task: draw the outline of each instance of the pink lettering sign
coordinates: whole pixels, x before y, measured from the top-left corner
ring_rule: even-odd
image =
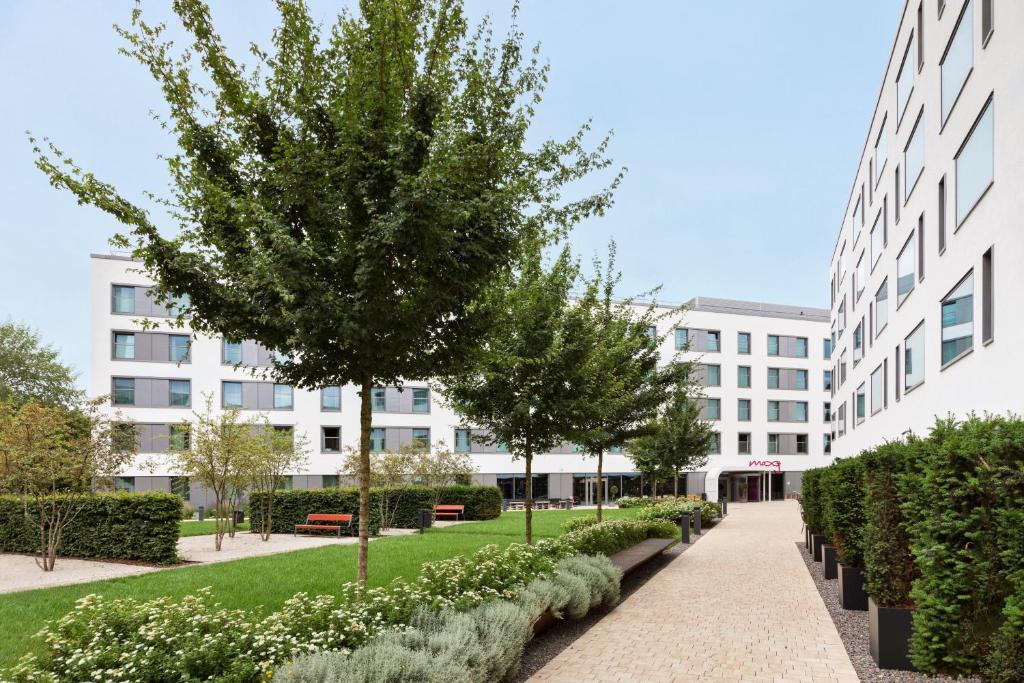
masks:
[[[748,463],[748,467],[773,467],[775,472],[781,472],[781,460],[750,460]]]

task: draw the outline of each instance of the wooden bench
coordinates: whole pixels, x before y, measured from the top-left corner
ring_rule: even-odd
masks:
[[[442,517],[458,520],[460,517],[464,519],[464,505],[449,505],[441,504],[434,506],[433,513],[435,519]]]
[[[335,531],[340,538],[343,528],[351,535],[353,514],[308,514],[306,520],[306,524],[296,524],[293,535],[297,535],[299,531],[309,532],[310,531]]]

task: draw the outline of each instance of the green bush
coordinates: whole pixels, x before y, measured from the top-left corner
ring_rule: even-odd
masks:
[[[818,482],[822,490],[822,515],[823,531],[836,548],[839,560],[845,566],[863,567],[863,549],[866,520],[866,495],[864,459],[859,457],[836,460],[833,464],[827,467]]]
[[[84,499],[81,510],[64,531],[58,552],[59,556],[111,560],[128,560],[159,564],[175,563],[178,559],[177,547],[182,501],[176,494],[157,493],[119,493],[97,494]],[[34,553],[39,549],[37,514],[30,506],[27,510],[22,499],[10,496],[0,496],[0,552]]]
[[[863,546],[866,590],[881,607],[911,607],[910,589],[919,572],[910,548],[908,525],[901,503],[906,486],[905,481],[910,460],[918,456],[924,445],[920,439],[910,438],[907,443],[894,442],[885,444],[863,454],[866,484],[864,541]]]
[[[594,517],[577,517],[571,518],[560,525],[560,529],[563,534],[579,530],[599,523],[595,515]]]
[[[696,510],[700,511],[702,525],[709,525],[721,515],[721,508],[719,503],[708,501],[696,501],[681,499],[660,502],[644,508],[637,515],[637,519],[656,520],[662,520],[678,524],[682,513],[691,513]]]
[[[292,533],[296,524],[304,523],[308,514],[325,513],[353,513],[353,528],[358,526],[359,493],[356,487],[278,490],[274,492],[272,533]],[[492,486],[453,485],[441,489],[440,504],[460,504],[465,506],[465,518],[471,520],[493,519],[501,515],[501,490]],[[417,528],[420,509],[430,509],[436,493],[428,487],[410,486],[389,494],[397,509],[393,524],[397,528]],[[370,493],[371,533],[376,534],[380,527],[379,506],[382,489],[373,488]],[[249,503],[249,516],[253,528],[259,528],[262,522],[262,494],[254,494]]]
[[[541,614],[549,609],[557,615],[579,620],[595,607],[612,604],[618,600],[620,574],[605,557],[576,556],[559,561],[553,576],[533,581],[509,601],[488,602],[465,612],[450,610],[418,613],[408,629],[386,633],[349,655],[342,652],[320,653],[306,656],[282,666],[274,676],[275,683],[332,683],[336,681],[350,681],[354,683],[377,683],[383,681],[438,681],[468,683],[497,682],[509,679],[518,668],[524,647],[533,634],[533,624]]]
[[[622,496],[615,501],[618,508],[624,509],[629,508],[646,507],[654,504],[654,500],[647,496],[638,497],[636,496]]]
[[[983,419],[973,416],[961,423],[951,419],[938,421],[920,456],[912,461],[912,473],[904,507],[910,520],[911,548],[922,574],[910,593],[916,605],[910,655],[917,669],[931,673],[972,674],[980,671],[1006,616],[1007,601],[1017,591],[1014,578],[1024,571],[1024,556],[1020,554],[1024,501],[1024,421],[999,417]]]
[[[649,538],[672,538],[680,532],[675,524],[662,520],[649,520],[627,519],[607,521],[565,534],[557,539],[557,543],[570,553],[588,555],[601,554],[609,556],[628,548]]]
[[[810,468],[803,473],[801,489],[801,507],[803,519],[806,527],[816,533],[820,533],[824,530],[823,507],[819,486],[820,479],[823,475],[825,468]]]

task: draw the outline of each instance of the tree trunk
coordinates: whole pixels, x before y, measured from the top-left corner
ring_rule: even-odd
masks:
[[[657,500],[657,479],[652,478],[652,500]]]
[[[268,494],[264,496],[264,508],[262,517],[261,538],[264,541],[269,541],[272,527],[272,515],[274,494],[276,489],[272,487]]]
[[[215,514],[214,518],[215,524],[215,551],[221,551],[223,538],[225,533],[225,519],[216,511],[222,511],[224,500],[224,492],[221,490],[215,490]]]
[[[678,499],[678,481],[679,479],[677,471],[673,476],[673,496]]]
[[[364,377],[361,386],[360,426],[359,479],[359,539],[357,580],[360,585],[365,585],[368,574],[369,509],[370,469],[370,442],[372,419],[372,378]]]
[[[596,497],[597,505],[596,518],[598,522],[602,521],[603,485],[603,449],[599,449],[597,455],[597,492]]]
[[[532,544],[532,506],[533,502],[532,493],[532,447],[530,438],[528,435],[525,440],[524,454],[525,466],[525,536],[526,544]]]

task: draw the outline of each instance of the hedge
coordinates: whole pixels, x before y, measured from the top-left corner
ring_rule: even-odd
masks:
[[[175,563],[178,559],[177,547],[182,500],[179,496],[168,493],[122,493],[96,494],[84,499],[82,509],[62,534],[58,556],[110,560],[129,560],[160,564]],[[36,511],[29,505],[27,518],[24,500],[11,496],[0,496],[0,552],[35,553],[40,548]]]
[[[859,458],[840,459],[826,469],[822,482],[824,489],[822,499],[822,515],[823,531],[836,548],[839,561],[844,565],[859,568],[863,566],[864,529],[866,521],[864,486],[865,469],[863,460]]]
[[[308,514],[325,513],[353,513],[353,527],[358,527],[359,491],[357,487],[279,490],[274,492],[272,533],[292,533],[296,524],[304,523]],[[493,519],[500,515],[502,498],[500,488],[489,486],[452,485],[441,489],[440,504],[460,504],[465,506],[465,518],[469,520]],[[392,491],[388,494],[398,503],[393,525],[397,528],[414,528],[418,526],[419,510],[430,508],[435,498],[435,491],[429,487],[411,486],[400,489],[400,494]],[[372,488],[370,492],[370,533],[377,534],[380,524],[380,502],[383,489]],[[262,524],[262,494],[252,494],[249,503],[249,514],[254,530]]]
[[[677,525],[683,513],[690,513],[700,510],[702,525],[708,526],[721,516],[721,508],[720,503],[708,501],[694,501],[681,499],[670,499],[641,509],[637,516],[638,519],[654,520],[658,519],[672,522]]]
[[[801,506],[804,522],[807,527],[816,533],[822,533],[824,529],[823,514],[823,504],[819,487],[819,482],[824,473],[824,468],[813,468],[805,471],[802,478],[801,493]]]
[[[913,582],[920,574],[911,551],[907,521],[901,506],[907,468],[910,460],[917,457],[923,445],[919,440],[911,439],[906,443],[888,443],[859,456],[865,460],[865,494],[864,563],[866,590],[880,607],[906,607],[911,605],[910,591]]]

